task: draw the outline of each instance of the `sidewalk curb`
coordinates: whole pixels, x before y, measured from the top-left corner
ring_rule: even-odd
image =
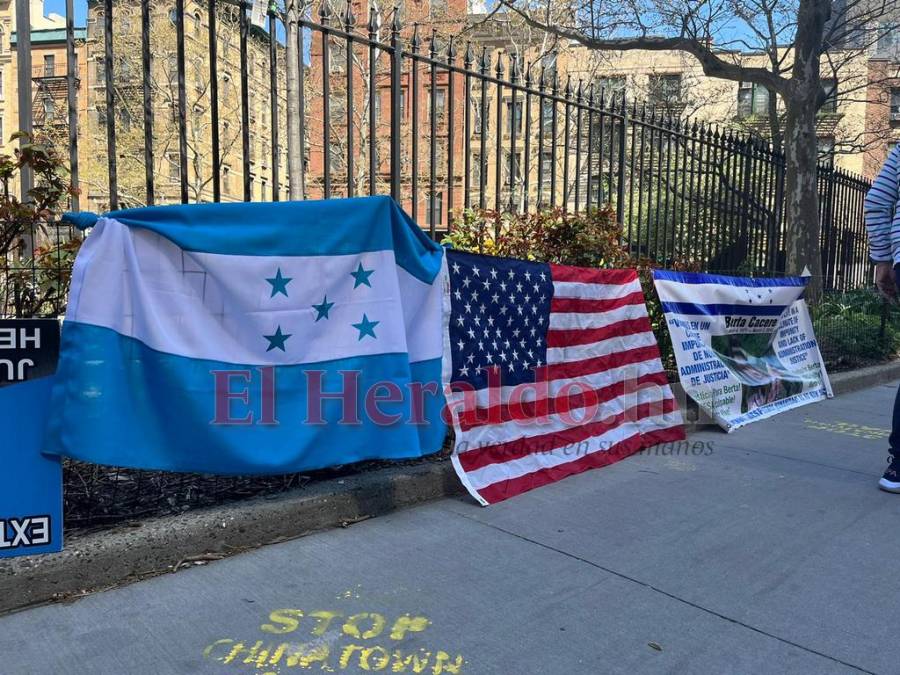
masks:
[[[61,553],[0,560],[0,614],[48,602],[72,599],[88,593],[170,571],[201,557],[210,560],[334,527],[342,526],[436,498],[460,494],[464,491],[448,461],[389,467],[345,478],[315,483],[305,488],[268,498],[262,497],[174,516],[143,520],[138,527],[120,527],[74,538]]]
[[[140,522],[137,527],[125,526],[74,538],[62,553],[0,560],[0,614],[44,603],[77,598],[91,592],[171,571],[201,559],[211,560],[326,529],[346,525],[426,501],[465,493],[449,461],[393,466],[353,476],[315,483],[300,490]],[[830,376],[836,396],[900,379],[900,360]],[[694,424],[687,424],[689,433],[701,430]]]
[[[900,359],[889,362],[855,370],[837,373],[830,376],[832,387],[835,395],[849,393],[870,387],[882,385],[894,381],[900,380]]]

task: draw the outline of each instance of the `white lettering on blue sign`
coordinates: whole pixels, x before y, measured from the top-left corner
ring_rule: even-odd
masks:
[[[36,349],[40,349],[41,345],[41,337],[39,328],[34,329],[30,336],[27,328],[0,328],[0,349],[24,349],[30,346]]]
[[[8,549],[49,545],[51,538],[50,516],[33,516],[19,519],[13,518],[5,520],[0,520],[0,549]]]

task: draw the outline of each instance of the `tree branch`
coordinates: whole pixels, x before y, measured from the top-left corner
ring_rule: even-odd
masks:
[[[632,51],[636,50],[653,51],[680,51],[690,54],[701,64],[703,71],[707,76],[739,82],[749,82],[759,84],[784,95],[788,94],[789,80],[763,68],[742,66],[725,60],[714,53],[710,46],[694,38],[682,36],[672,37],[658,37],[646,35],[620,38],[603,38],[589,37],[580,31],[555,24],[541,22],[514,5],[511,0],[499,0],[499,2],[517,14],[531,27],[546,31],[566,39],[576,41],[588,49],[602,51]]]

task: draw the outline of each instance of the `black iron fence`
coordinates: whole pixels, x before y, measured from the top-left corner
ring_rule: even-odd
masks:
[[[64,148],[79,195],[71,206],[97,210],[171,202],[335,197],[389,192],[435,237],[450,227],[453,214],[470,207],[515,211],[557,206],[576,211],[609,202],[623,225],[623,240],[635,252],[663,263],[674,258],[694,259],[705,271],[741,270],[749,274],[777,274],[785,267],[784,156],[762,141],[678,117],[678,102],[628,103],[623,90],[595,78],[565,55],[537,55],[470,34],[464,16],[431,22],[455,38],[401,23],[399,9],[386,22],[374,9],[360,22],[347,2],[339,17],[327,2],[301,20],[293,54],[298,64],[296,84],[287,80],[287,35],[281,14],[270,12],[264,28],[249,24],[249,4],[226,0],[171,0],[89,0],[86,39],[77,39],[73,20],[67,22],[65,87],[51,88],[44,79],[58,79],[60,67],[36,66],[33,108],[36,134]],[[867,282],[869,276],[862,208],[867,181],[824,164],[820,169],[823,280],[827,289],[846,290]],[[59,129],[63,109],[68,130]],[[54,124],[44,123],[50,109]]]

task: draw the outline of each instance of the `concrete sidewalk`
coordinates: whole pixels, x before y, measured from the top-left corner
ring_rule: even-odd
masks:
[[[466,498],[437,502],[85,598],[73,604],[33,609],[0,619],[0,673],[84,673],[117,675],[127,673],[456,672],[480,675],[634,673],[898,673],[900,497],[879,492],[874,485],[884,467],[895,384],[849,394],[759,423],[730,435],[706,432],[691,436],[692,453],[665,456],[649,452],[483,510]]]

